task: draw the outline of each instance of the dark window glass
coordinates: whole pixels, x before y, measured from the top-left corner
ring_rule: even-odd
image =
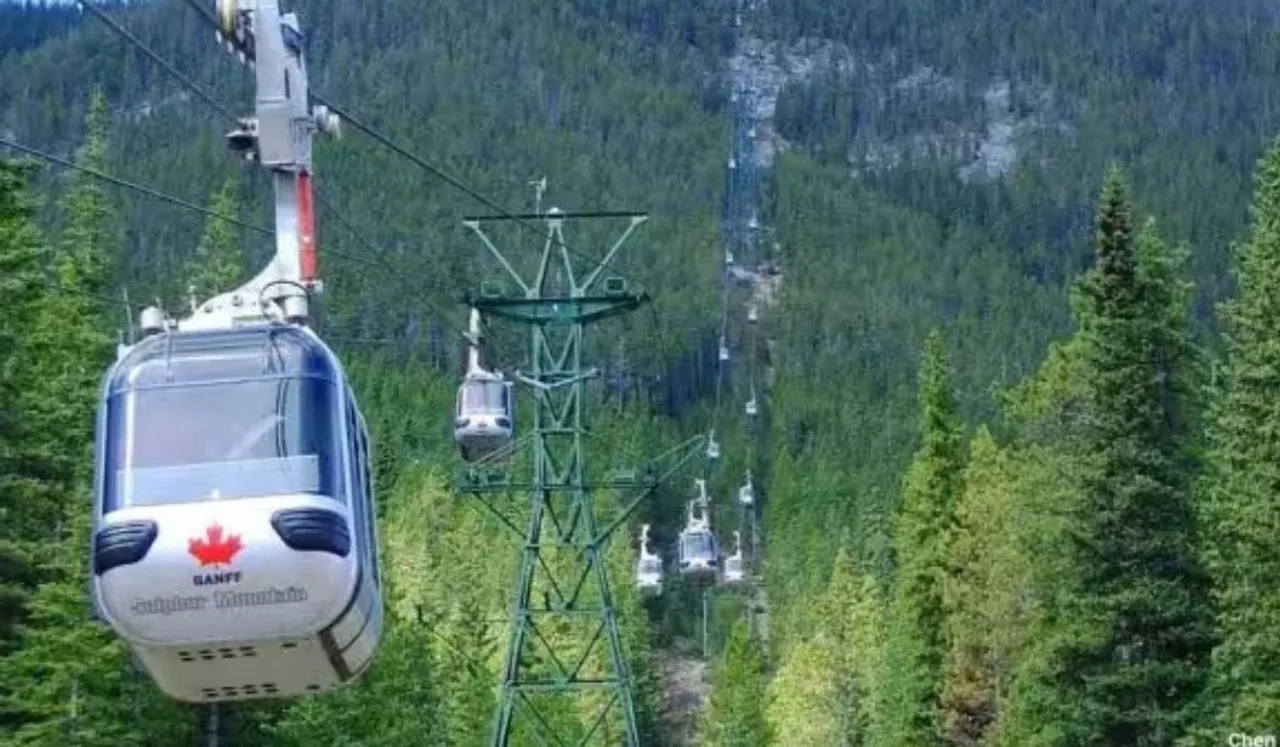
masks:
[[[686,559],[701,558],[715,558],[714,540],[711,534],[702,532],[697,533],[687,534],[682,537],[681,555]]]
[[[108,402],[108,491],[107,510],[121,506],[187,502],[300,492],[320,494],[343,500],[341,443],[337,431],[337,388],[331,380],[316,377],[263,375],[227,381],[162,384],[117,391]],[[164,366],[156,360],[141,367]]]
[[[350,410],[349,426],[356,444],[358,470],[355,477],[361,482],[360,488],[368,499],[362,502],[364,509],[367,513],[365,517],[365,543],[368,550],[370,566],[374,582],[380,585],[379,551],[377,546],[375,493],[371,470],[370,454],[364,420],[352,406]]]
[[[464,407],[471,412],[484,412],[501,414],[506,413],[507,388],[504,382],[497,380],[485,380],[476,379],[463,382],[462,401]]]

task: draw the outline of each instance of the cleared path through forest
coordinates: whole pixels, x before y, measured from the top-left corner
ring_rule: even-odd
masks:
[[[660,663],[661,678],[664,684],[662,716],[669,745],[676,747],[691,747],[698,743],[696,739],[701,717],[709,690],[707,663],[695,657],[668,652],[663,657]]]

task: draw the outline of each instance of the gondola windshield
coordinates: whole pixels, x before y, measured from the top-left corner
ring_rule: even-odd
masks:
[[[464,410],[468,412],[486,412],[500,414],[505,414],[508,406],[508,388],[505,383],[499,380],[472,379],[466,381],[462,393]]]
[[[186,339],[176,334],[170,342],[156,337],[136,359],[127,360],[114,381],[107,408],[107,511],[129,505],[154,505],[292,493],[322,494],[342,500],[339,390],[328,363],[312,341],[298,334],[268,336],[242,332]]]
[[[711,535],[705,532],[695,532],[684,535],[681,539],[682,547],[682,555],[687,558],[714,557],[715,553],[714,541]]]
[[[644,558],[639,563],[639,572],[643,574],[655,574],[660,573],[662,569],[661,562],[658,558]]]

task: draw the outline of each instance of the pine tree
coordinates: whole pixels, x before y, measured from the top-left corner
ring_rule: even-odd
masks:
[[[491,673],[487,665],[497,649],[497,644],[485,621],[486,611],[472,598],[463,598],[453,614],[437,630],[437,638],[457,675],[443,694],[442,714],[449,731],[445,744],[454,747],[481,744],[487,740],[496,703],[494,688],[496,673]]]
[[[1019,542],[1018,526],[1027,519],[1018,502],[1013,467],[984,425],[972,439],[963,492],[956,510],[956,533],[951,546],[951,571],[944,589],[950,644],[943,724],[950,745],[984,745],[1000,718],[1006,688],[1019,652],[1026,611],[1018,598],[1025,587],[1027,564]]]
[[[239,244],[239,236],[235,226],[222,219],[210,216],[207,220],[203,234],[188,262],[185,272],[185,286],[181,289],[184,299],[191,294],[198,305],[219,294],[230,290],[246,280],[245,274],[246,264],[243,252]],[[213,196],[211,210],[222,215],[236,216],[240,209],[237,177],[233,176],[228,178]]]
[[[24,423],[19,409],[6,404],[18,401],[24,386],[22,367],[17,358],[23,336],[29,332],[41,290],[40,239],[35,227],[34,202],[26,192],[31,167],[27,164],[0,160],[0,657],[11,651],[25,612],[25,603],[38,578],[35,559],[30,552],[30,544],[48,538],[43,532],[51,520],[39,504],[32,505],[23,500],[26,467],[22,440]]]
[[[744,621],[738,620],[731,631],[721,658],[713,677],[714,685],[707,714],[707,724],[703,731],[708,747],[762,747],[771,743],[771,730],[765,718],[766,695],[759,641],[753,639]]]
[[[101,186],[87,174],[78,174],[60,208],[66,220],[49,261],[56,287],[42,299],[34,321],[17,354],[31,382],[18,401],[27,425],[23,439],[27,469],[40,477],[47,490],[48,525],[43,528],[46,538],[69,505],[83,506],[83,501],[72,501],[73,486],[86,486],[90,474],[93,416],[101,377],[113,352],[107,326],[104,300],[113,272],[113,260],[118,250],[112,225],[113,216]],[[95,91],[86,120],[87,139],[78,160],[83,167],[107,172],[107,108],[100,91]]]
[[[894,531],[894,550],[897,572],[889,614],[890,640],[887,645],[880,712],[885,720],[877,730],[877,743],[915,747],[940,743],[940,702],[947,648],[943,592],[951,527],[963,469],[961,433],[952,386],[952,375],[940,334],[935,330],[929,335],[920,372],[920,393],[922,405],[922,444],[904,482],[903,497]]]
[[[1197,743],[1223,739],[1227,733],[1261,734],[1274,732],[1280,721],[1280,643],[1274,634],[1280,624],[1280,591],[1274,582],[1280,572],[1280,506],[1275,491],[1280,460],[1280,328],[1275,324],[1280,315],[1280,158],[1280,141],[1274,143],[1260,162],[1256,177],[1251,238],[1235,250],[1234,273],[1238,282],[1237,297],[1221,305],[1226,355],[1219,381],[1222,392],[1211,421],[1210,480],[1204,503],[1205,555],[1212,577],[1221,641],[1214,651],[1210,707],[1213,713]]]
[[[99,383],[111,355],[111,340],[103,328],[103,294],[109,282],[116,252],[110,207],[100,186],[87,175],[78,175],[62,204],[64,224],[49,261],[57,286],[40,299],[13,356],[25,383],[12,406],[20,414],[22,474],[18,499],[41,507],[44,526],[32,527],[51,551],[43,554],[45,581],[30,601],[31,617],[22,632],[20,649],[0,663],[0,680],[11,689],[4,693],[4,707],[19,724],[18,739],[35,741],[61,739],[80,744],[152,744],[137,726],[142,713],[161,713],[152,734],[181,733],[189,724],[174,713],[145,680],[133,676],[124,647],[105,626],[90,619],[84,592],[89,582],[84,554],[89,545],[90,503],[83,498],[91,492],[93,426]],[[87,139],[80,156],[82,166],[106,172],[108,110],[100,92],[94,92],[86,120]]]
[[[1115,170],[1107,178],[1099,211],[1096,265],[1080,282],[1074,300],[1087,397],[1080,436],[1080,500],[1068,514],[1067,570],[1053,631],[1046,631],[1046,645],[1038,657],[1040,692],[1029,695],[1028,724],[1035,723],[1023,744],[1171,745],[1185,728],[1191,703],[1202,686],[1209,635],[1203,613],[1203,588],[1193,555],[1194,530],[1189,490],[1191,454],[1187,430],[1190,402],[1189,348],[1185,330],[1189,287],[1177,279],[1180,257],[1165,248],[1150,223],[1136,238],[1123,180]]]
[[[808,747],[812,745],[829,745],[836,747],[845,744],[841,727],[835,672],[831,659],[832,649],[826,641],[810,639],[799,641],[787,652],[769,689],[770,699],[767,715],[771,728],[777,736],[776,747]]]
[[[796,643],[786,657],[770,687],[769,719],[780,746],[820,744],[836,747],[860,747],[869,743],[876,715],[872,709],[881,645],[879,639],[880,617],[877,584],[869,572],[859,575],[850,543],[846,538],[838,551],[826,590],[817,603],[816,630],[811,638]]]
[[[90,534],[88,512],[79,512],[68,527],[67,536],[54,543],[53,566],[49,570],[57,580],[41,585],[30,601],[30,618],[20,650],[0,660],[0,681],[12,687],[0,699],[0,713],[20,724],[10,735],[0,736],[0,747],[72,744],[87,747],[146,747],[157,744],[189,743],[194,734],[189,710],[158,694],[145,675],[139,677],[132,671],[131,658],[123,642],[104,625],[91,621],[85,591],[89,583],[88,567],[83,558]]]

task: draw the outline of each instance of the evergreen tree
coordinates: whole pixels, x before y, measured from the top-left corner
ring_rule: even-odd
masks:
[[[76,490],[87,486],[90,473],[93,418],[100,381],[110,359],[112,341],[107,331],[104,298],[114,270],[113,263],[118,247],[114,237],[112,215],[101,185],[88,175],[78,174],[61,206],[66,221],[53,252],[48,258],[56,287],[42,299],[36,317],[17,354],[19,364],[28,370],[29,384],[18,399],[26,426],[24,439],[26,469],[39,477],[47,492],[45,537],[49,536],[69,506],[86,507],[83,500],[72,500]],[[87,138],[78,159],[81,166],[106,172],[108,111],[100,90],[94,92],[86,119]]]
[[[753,639],[744,621],[738,619],[730,633],[724,651],[713,676],[714,687],[706,715],[706,725],[703,731],[708,747],[762,747],[771,743],[771,730],[765,716],[766,695],[759,641]]]
[[[889,614],[889,637],[881,713],[885,720],[876,731],[883,744],[916,747],[940,743],[940,702],[947,648],[943,585],[947,571],[949,538],[963,469],[962,436],[952,389],[952,374],[940,334],[935,330],[928,337],[919,376],[922,409],[921,428],[922,444],[904,482],[903,497],[895,528],[894,550],[897,572]]]
[[[776,675],[769,687],[770,698],[767,716],[778,747],[807,747],[811,745],[830,745],[834,747],[845,744],[841,728],[835,669],[831,660],[832,649],[826,642],[811,639],[798,641],[784,657]]]
[[[1203,610],[1203,588],[1193,555],[1194,531],[1189,489],[1191,453],[1187,425],[1191,403],[1188,341],[1185,334],[1188,287],[1177,278],[1179,257],[1165,249],[1150,224],[1135,238],[1129,204],[1121,176],[1113,170],[1106,180],[1099,209],[1096,265],[1079,284],[1075,301],[1087,398],[1080,439],[1080,500],[1069,513],[1068,571],[1055,630],[1047,632],[1038,693],[1026,744],[1171,745],[1187,726],[1190,704],[1202,686],[1209,635]]]
[[[39,239],[34,223],[34,203],[26,189],[30,168],[28,164],[0,160],[0,657],[10,651],[24,615],[25,602],[37,579],[35,561],[26,545],[48,538],[41,532],[47,525],[47,514],[23,501],[24,464],[22,439],[23,421],[19,409],[5,404],[17,401],[23,389],[22,367],[16,357],[24,334],[28,331],[39,297],[41,282]]]
[[[0,705],[0,711],[21,725],[6,735],[0,735],[0,747],[73,744],[88,747],[148,747],[152,745],[189,743],[194,736],[191,711],[159,694],[146,677],[133,672],[130,654],[122,641],[105,625],[89,620],[89,605],[84,592],[90,583],[83,550],[89,546],[89,512],[76,513],[65,536],[57,542],[52,567],[47,570],[57,579],[41,585],[30,601],[30,617],[20,649],[0,661],[0,681],[8,686]]]
[[[770,688],[769,718],[779,745],[799,745],[821,744],[836,747],[860,747],[869,743],[876,715],[872,709],[881,645],[879,638],[879,597],[876,581],[870,573],[859,574],[847,539],[838,550],[827,589],[817,605],[816,629],[811,639],[798,642],[786,656]]]
[[[1211,717],[1196,743],[1223,739],[1230,733],[1259,734],[1274,732],[1280,721],[1280,645],[1274,632],[1280,624],[1280,591],[1274,582],[1280,572],[1280,509],[1275,490],[1280,461],[1280,331],[1275,323],[1280,317],[1280,153],[1280,142],[1275,142],[1260,162],[1257,173],[1250,240],[1236,248],[1233,270],[1238,282],[1237,297],[1221,305],[1226,357],[1219,379],[1221,394],[1211,420],[1210,480],[1204,503],[1205,555],[1212,578],[1221,639],[1212,656]]]
[[[127,658],[106,627],[89,619],[83,593],[89,582],[83,552],[89,545],[89,502],[82,498],[90,492],[92,429],[99,382],[110,355],[110,339],[102,329],[101,297],[112,272],[112,259],[117,249],[112,239],[110,210],[100,186],[83,174],[76,179],[64,201],[65,226],[50,259],[56,287],[40,300],[13,357],[25,384],[9,406],[22,418],[20,479],[10,484],[21,488],[15,499],[41,510],[40,525],[31,527],[54,552],[43,558],[48,579],[32,599],[32,617],[23,632],[21,649],[1,662],[1,681],[11,684],[3,705],[23,725],[18,733],[37,739],[76,733],[83,744],[126,744],[138,735],[126,736],[134,707],[126,696]],[[100,91],[94,93],[86,120],[87,139],[79,159],[88,169],[105,170],[108,111]],[[75,692],[75,713],[86,715],[85,721],[67,720],[67,703]]]
[[[182,290],[184,301],[190,294],[196,304],[202,303],[220,293],[227,292],[246,280],[246,265],[236,226],[222,219],[210,216],[207,220],[203,234],[189,260],[185,273],[185,284]],[[240,211],[237,176],[228,178],[213,196],[211,210],[222,215],[237,216]]]
[[[1001,715],[1006,688],[1019,653],[1026,611],[1019,599],[1027,581],[1026,562],[1017,534],[1019,524],[1028,519],[1018,502],[1013,467],[984,425],[972,439],[963,492],[956,510],[956,533],[951,546],[951,573],[945,585],[944,597],[947,609],[950,644],[947,685],[944,700],[943,725],[950,745],[985,745]]]
[[[494,687],[494,674],[489,671],[487,663],[494,655],[497,645],[484,619],[486,614],[474,598],[463,598],[461,604],[436,632],[457,675],[445,692],[442,707],[443,719],[448,728],[446,742],[450,747],[462,747],[484,743],[488,738],[496,702]]]

